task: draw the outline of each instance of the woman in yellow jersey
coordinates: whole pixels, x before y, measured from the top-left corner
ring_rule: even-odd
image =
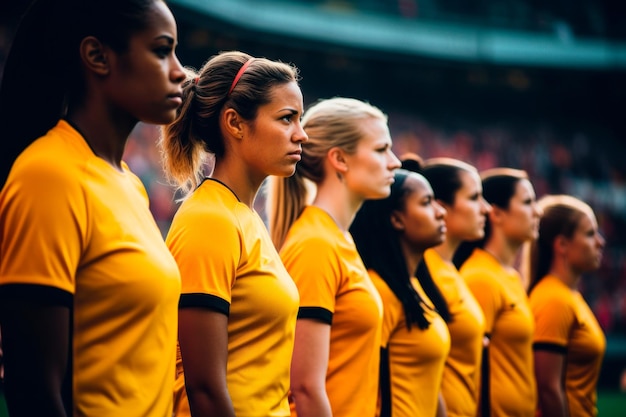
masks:
[[[539,227],[539,237],[530,248],[530,303],[535,322],[534,349],[535,373],[539,397],[538,407],[542,417],[597,417],[596,398],[596,386],[606,345],[605,337],[594,315],[578,289],[582,275],[599,268],[605,242],[599,231],[594,213],[588,205],[576,198],[565,195],[550,195],[539,199],[539,205],[544,211]]]
[[[414,274],[425,250],[441,243],[445,237],[445,209],[436,202],[431,187],[422,175],[402,169],[396,171],[390,195],[387,199],[366,201],[358,212],[350,228],[358,250],[383,301],[383,322],[381,342],[380,387],[380,405],[377,415],[383,417],[446,417],[446,409],[441,393],[441,385],[444,363],[450,348],[450,341],[447,325],[437,313]]]
[[[187,195],[172,222],[166,241],[179,266],[182,280],[182,293],[179,306],[179,346],[175,395],[175,412],[177,416],[288,416],[290,412],[287,396],[289,385],[289,371],[298,305],[298,291],[284,267],[261,218],[254,209],[254,200],[262,183],[268,175],[289,176],[293,174],[307,137],[300,123],[303,110],[303,99],[298,83],[297,69],[290,65],[230,50],[211,57],[198,72],[190,70],[183,92],[183,104],[175,122],[165,128],[161,141],[166,171]],[[210,177],[203,177],[204,162],[210,157],[213,163]]]
[[[268,201],[268,210],[273,239],[289,272],[301,292],[291,375],[292,410],[300,417],[353,417],[373,416],[376,408],[382,307],[380,298],[360,258],[348,229],[355,214],[365,199],[383,198],[389,195],[394,170],[401,165],[391,150],[392,143],[387,124],[387,118],[379,109],[359,100],[339,97],[319,101],[307,110],[302,121],[309,140],[302,146],[302,158],[293,177],[282,179],[274,178]],[[309,190],[314,192],[312,201],[307,199]]]
[[[446,209],[446,238],[441,244],[426,251],[418,270],[418,276],[424,290],[448,325],[451,341],[451,349],[445,364],[442,385],[442,391],[449,417],[475,417],[477,413],[479,392],[480,370],[484,333],[484,316],[481,308],[453,263],[453,255],[462,242],[480,239],[484,236],[485,220],[491,206],[483,199],[481,180],[478,173],[474,167],[459,160],[448,158],[432,158],[425,161],[422,173],[432,186],[436,200]]]
[[[537,204],[533,187],[524,171],[508,168],[495,168],[482,173],[483,195],[492,208],[488,216],[483,239],[474,243],[475,247],[467,259],[467,243],[461,244],[455,255],[455,261],[460,267],[460,272],[483,310],[486,336],[490,339],[488,346],[484,349],[482,362],[480,415],[498,417],[534,417],[536,405],[536,387],[533,368],[532,342],[534,323],[525,289],[519,272],[515,267],[520,249],[525,242],[536,238],[541,211]]]
[[[180,275],[149,209],[145,187],[122,160],[127,139],[138,121],[155,124],[171,123],[181,102],[181,86],[186,75],[175,54],[178,26],[164,1],[150,0],[42,0],[33,4],[19,25],[6,64],[0,92],[0,123],[2,127],[0,218],[0,301],[5,363],[6,398],[11,416],[131,416],[170,417],[173,399],[164,393],[172,391]]]

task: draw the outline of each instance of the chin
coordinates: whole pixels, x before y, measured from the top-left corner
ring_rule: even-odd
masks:
[[[284,167],[281,169],[270,173],[267,175],[270,175],[278,177],[290,177],[294,175],[296,170],[296,165],[291,165],[293,166]]]
[[[478,240],[483,238],[485,234],[483,229],[482,231],[482,229],[476,233],[468,239],[463,239],[466,240]]]
[[[377,190],[376,192],[372,192],[370,196],[366,198],[370,199],[382,199],[387,197],[391,194],[391,190],[390,186],[386,186],[385,188]]]

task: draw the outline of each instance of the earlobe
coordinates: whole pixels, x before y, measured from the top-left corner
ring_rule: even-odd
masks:
[[[107,75],[109,72],[109,65],[107,57],[107,53],[104,46],[98,39],[92,36],[88,36],[81,41],[80,48],[80,56],[83,63],[89,70],[99,75]]]

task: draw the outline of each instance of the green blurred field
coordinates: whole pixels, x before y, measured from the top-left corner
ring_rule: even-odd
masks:
[[[626,393],[622,393],[617,391],[598,391],[598,403],[599,417],[622,417],[626,416]]]

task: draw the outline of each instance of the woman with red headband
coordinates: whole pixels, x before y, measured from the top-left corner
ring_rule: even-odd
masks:
[[[282,177],[293,175],[301,154],[301,144],[308,139],[299,121],[304,110],[296,67],[236,52],[225,52],[214,56],[206,62],[197,74],[191,71],[183,88],[183,104],[175,122],[164,129],[161,145],[166,171],[186,196],[175,216],[166,241],[179,266],[183,283],[179,306],[179,342],[175,396],[175,416],[288,416],[290,412],[287,396],[289,385],[289,372],[299,300],[297,288],[284,267],[261,218],[254,209],[254,200],[263,181],[270,175]],[[203,170],[210,156],[213,171],[205,178]]]

